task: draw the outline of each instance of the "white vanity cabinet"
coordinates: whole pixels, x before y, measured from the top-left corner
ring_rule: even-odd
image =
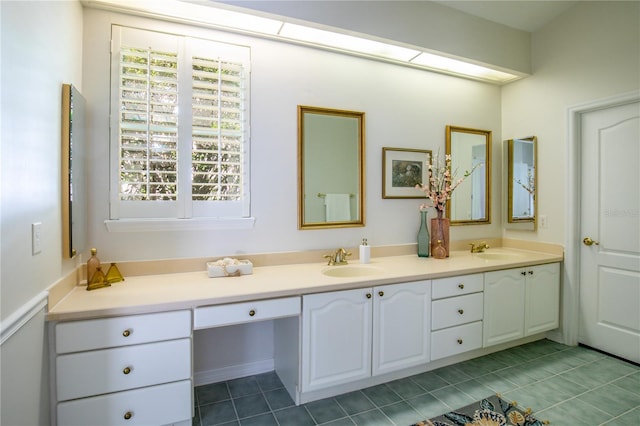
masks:
[[[91,424],[110,425],[191,424],[192,415],[191,310],[183,310],[160,313],[52,323],[52,345],[55,355],[52,359],[52,393],[54,409],[54,418],[58,425],[86,425]]]
[[[559,300],[560,272],[559,263],[547,264],[485,273],[484,324],[484,334],[483,345],[486,347],[557,328],[559,324]]]
[[[430,280],[375,287],[309,295],[303,296],[302,332],[301,391],[307,392],[342,384],[428,362],[429,358]]]
[[[482,347],[483,313],[483,273],[463,276],[438,279],[432,281],[431,330],[431,361],[462,353]]]

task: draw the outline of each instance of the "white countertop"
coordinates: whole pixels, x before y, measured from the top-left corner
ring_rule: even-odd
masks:
[[[125,281],[100,289],[87,291],[84,285],[76,287],[47,312],[47,320],[52,321],[72,320],[188,309],[200,306],[214,305],[349,289],[468,274],[557,262],[564,260],[562,254],[553,254],[508,248],[490,249],[485,253],[513,253],[508,259],[484,259],[477,254],[472,254],[467,251],[452,251],[448,259],[421,258],[415,255],[372,258],[369,266],[381,269],[379,274],[357,277],[329,277],[321,272],[328,267],[325,263],[307,263],[273,266],[253,267],[253,274],[236,277],[209,278],[204,264],[201,272],[195,272],[125,277]],[[350,261],[351,266],[361,265],[356,261]],[[330,268],[342,268],[346,266],[333,266]]]

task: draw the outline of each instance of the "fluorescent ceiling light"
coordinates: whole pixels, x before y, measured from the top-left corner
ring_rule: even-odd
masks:
[[[426,52],[422,52],[421,54],[411,60],[411,63],[424,66],[433,69],[443,71],[448,71],[457,74],[469,76],[499,82],[506,82],[518,78],[516,75],[492,69],[462,61],[441,56]]]
[[[408,61],[420,53],[420,51],[358,37],[343,34],[290,23],[285,23],[280,31],[277,35],[296,41],[300,41],[347,51],[400,61]]]
[[[512,74],[423,51],[419,48],[409,48],[336,32],[235,11],[217,5],[211,2],[198,0],[82,0],[83,5],[155,17],[227,30],[289,42],[305,44],[368,57],[394,63],[496,83],[504,83],[518,79],[521,75]]]
[[[174,0],[83,0],[84,4],[94,7],[100,7],[122,11],[128,11],[132,13],[143,14],[174,20],[178,20],[205,25],[268,35],[276,35],[283,23],[282,21],[215,7],[204,6],[200,4]]]

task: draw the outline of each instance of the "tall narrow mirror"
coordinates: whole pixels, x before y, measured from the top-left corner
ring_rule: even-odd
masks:
[[[81,94],[73,85],[63,83],[62,92],[62,116],[61,153],[62,163],[61,167],[62,175],[62,231],[63,253],[65,257],[72,258],[84,249],[86,224],[85,211],[86,196],[84,183],[85,179],[84,165],[85,161],[84,148],[84,121],[85,101]]]
[[[490,220],[491,188],[490,181],[491,131],[451,126],[446,126],[446,154],[451,156],[451,170],[454,180],[463,178],[466,172],[472,172],[457,188],[451,195],[451,200],[447,203],[446,212],[452,225],[489,224]]]
[[[299,212],[298,217],[299,229],[309,229],[364,226],[365,221],[364,202],[365,173],[364,156],[364,124],[365,114],[360,112],[304,106],[298,106],[298,170],[299,174],[298,195]]]
[[[534,136],[524,138],[507,140],[508,150],[507,156],[508,160],[508,223],[531,223],[535,229],[537,196],[536,192],[537,184],[537,175],[536,171],[537,163],[537,138]]]

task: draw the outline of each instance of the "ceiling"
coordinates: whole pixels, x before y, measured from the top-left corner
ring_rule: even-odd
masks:
[[[579,1],[577,0],[570,1],[564,0],[508,0],[496,1],[474,0],[461,1],[455,0],[441,0],[436,2],[448,7],[454,8],[460,11],[517,29],[529,32],[533,32],[539,29]]]

